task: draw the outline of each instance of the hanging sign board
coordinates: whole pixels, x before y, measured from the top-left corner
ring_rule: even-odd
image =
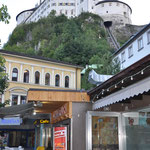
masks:
[[[39,119],[41,120],[36,120],[34,121],[34,125],[45,124],[50,124],[50,120],[48,119]]]
[[[67,150],[67,127],[54,127],[53,130],[53,150]]]
[[[6,118],[0,119],[0,125],[20,125],[22,123],[22,119],[19,117],[14,117],[10,118]]]
[[[51,118],[51,122],[52,124],[57,122],[60,121],[64,120],[68,118],[69,118],[70,115],[69,110],[69,103],[65,103],[65,104],[53,112],[52,113]]]

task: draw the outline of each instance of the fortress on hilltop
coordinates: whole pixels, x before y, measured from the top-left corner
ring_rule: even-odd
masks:
[[[19,13],[16,17],[17,22],[18,26],[20,24],[34,22],[38,21],[40,18],[47,17],[53,9],[54,10],[56,11],[56,15],[60,15],[63,14],[67,16],[68,18],[73,17],[75,17],[79,15],[83,12],[90,12],[98,15],[102,17],[104,21],[110,21],[116,24],[120,24],[123,25],[127,24],[131,24],[131,17],[132,11],[131,7],[127,4],[121,1],[117,0],[40,0],[39,4],[36,5],[35,8],[29,9],[30,10],[25,10]]]

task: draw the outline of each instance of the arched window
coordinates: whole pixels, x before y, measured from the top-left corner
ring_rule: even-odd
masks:
[[[30,71],[26,70],[24,72],[24,80],[23,80],[25,83],[29,83],[29,72]]]
[[[65,88],[69,88],[69,76],[66,76],[65,79]]]
[[[18,81],[18,69],[16,68],[14,68],[12,72],[12,81]]]
[[[48,73],[46,73],[45,78],[45,85],[50,85],[50,74]]]
[[[57,74],[55,77],[55,86],[60,86],[60,76]]]
[[[35,73],[35,84],[40,84],[40,74],[37,70]]]

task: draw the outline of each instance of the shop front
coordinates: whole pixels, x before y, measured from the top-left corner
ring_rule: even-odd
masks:
[[[150,150],[150,76],[149,78],[150,70],[150,55],[141,60],[120,72],[111,78],[95,88],[88,92],[93,103],[92,110],[87,112],[86,121],[87,119],[86,126],[87,130],[86,131],[86,150]]]
[[[34,103],[30,103],[28,104],[24,104],[7,107],[1,108],[0,111],[0,117],[1,115],[0,122],[0,148],[9,147],[17,147],[21,146],[24,148],[33,149],[34,147],[35,129],[32,122],[32,113],[34,109],[33,104]]]
[[[39,146],[43,146],[47,149],[60,150],[85,150],[86,148],[86,127],[85,129],[86,123],[86,114],[87,110],[91,110],[92,106],[92,105],[89,100],[89,96],[88,96],[86,91],[64,90],[51,90],[30,89],[28,92],[28,101],[34,101],[35,103],[39,101],[42,103],[42,107],[36,109],[37,115],[40,113],[46,114],[50,114],[50,122],[49,127],[50,125],[51,130],[49,138],[48,137],[44,132],[46,126],[41,124],[36,130],[36,137],[41,137],[36,139],[36,148]],[[48,142],[48,145],[43,144]],[[43,138],[41,138],[42,136],[43,134]]]
[[[87,112],[87,141],[86,146],[87,144],[87,150],[149,150],[150,148],[150,107],[148,108],[140,109],[136,111],[130,112],[125,112],[121,113],[117,112],[109,112],[91,111]]]
[[[33,149],[34,147],[34,134],[35,132],[33,128],[32,130],[26,129],[28,130],[24,129],[0,129],[0,146],[1,148],[8,147],[17,147],[22,146],[24,148],[29,148]]]
[[[24,148],[33,148],[34,146],[34,139],[35,133],[34,126],[27,124],[29,125],[24,125],[22,119],[23,118],[17,117],[11,117],[9,118],[4,118],[0,119],[0,147],[3,148],[7,146],[8,147],[17,147],[22,146]]]

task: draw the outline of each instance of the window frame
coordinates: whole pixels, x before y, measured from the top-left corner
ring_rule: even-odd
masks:
[[[130,45],[128,48],[128,58],[131,58],[133,55],[133,45]]]
[[[34,81],[35,84],[40,84],[40,73],[39,71],[35,71],[34,75],[34,79],[35,83]],[[39,74],[39,78],[37,83],[36,81],[36,72],[38,72]]]
[[[67,75],[65,76],[65,85],[64,86],[65,86],[65,88],[69,88],[69,79],[71,78]],[[68,77],[68,83],[66,83],[66,77]],[[66,86],[66,84],[68,84],[68,86]]]
[[[11,106],[16,105],[18,105],[19,101],[19,95],[15,94],[12,94],[11,97]],[[15,104],[13,104],[13,96],[17,96],[17,103]],[[15,101],[14,100],[14,102],[15,102]]]
[[[23,104],[27,103],[27,94],[19,93],[18,93],[14,92],[16,93],[11,93],[10,104],[11,106],[16,105]],[[17,96],[17,103],[15,104],[13,104],[13,98],[12,100],[13,96]],[[22,103],[21,98],[22,97],[26,97],[25,103]]]
[[[25,83],[29,83],[30,81],[30,73],[28,69],[25,69],[23,75],[23,82]],[[25,82],[25,73],[27,73],[28,72],[28,82]],[[26,70],[27,72],[25,72]]]
[[[48,86],[50,85],[50,73],[47,72],[46,74],[45,72],[45,85]],[[48,73],[49,77],[49,81],[47,85],[46,83],[46,76]]]
[[[12,79],[12,81],[14,81],[17,82],[18,81],[18,73],[19,72],[17,67],[15,67],[12,69],[12,78],[11,79]],[[13,76],[13,74],[17,74],[17,76],[15,77]],[[17,72],[14,72],[14,69],[16,69],[17,70]],[[15,79],[15,78],[17,78]]]
[[[150,29],[147,33],[147,44],[150,44]]]
[[[126,61],[125,52],[124,50],[121,54],[121,63],[124,63]]]
[[[55,75],[55,85],[56,87],[60,87],[60,76],[61,75],[57,74]],[[57,77],[56,76],[59,76],[59,80],[57,85],[57,79],[56,81]]]
[[[142,37],[138,38],[137,42],[138,46],[138,51],[142,50],[144,48],[143,37],[141,36]]]

